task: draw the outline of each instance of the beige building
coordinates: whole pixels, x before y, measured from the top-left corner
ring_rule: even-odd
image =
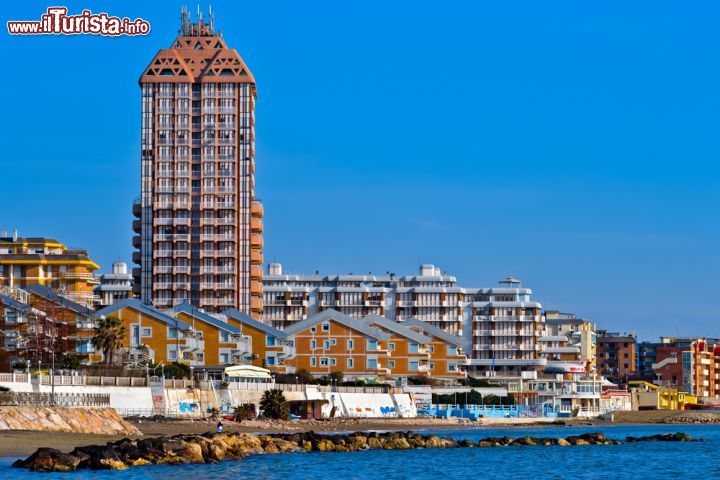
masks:
[[[144,304],[169,309],[186,301],[208,312],[218,312],[232,307],[258,318],[262,316],[262,254],[263,210],[254,192],[255,123],[254,112],[257,93],[253,75],[236,50],[229,47],[221,35],[215,31],[213,22],[205,23],[201,18],[193,23],[184,12],[180,33],[169,48],[160,50],[140,77],[142,99],[141,138],[141,197],[132,209],[135,215],[133,244],[137,249],[132,259],[140,267],[134,270],[136,290]]]

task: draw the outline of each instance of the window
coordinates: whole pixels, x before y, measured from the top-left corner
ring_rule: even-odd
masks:
[[[315,357],[311,357],[310,360],[310,365],[311,367],[315,367],[316,365],[316,359]]]
[[[377,368],[377,359],[368,359],[367,362],[367,368],[370,370],[376,370]]]
[[[395,343],[390,343],[388,344],[388,348],[390,351],[394,351],[396,347]]]
[[[389,368],[395,368],[395,361],[392,360],[388,362]]]
[[[221,353],[219,357],[219,363],[224,364],[228,363],[229,361],[229,355],[226,353]]]
[[[408,346],[408,351],[411,353],[418,353],[419,349],[419,345],[416,343],[410,343]]]
[[[330,342],[328,340],[324,340],[326,341],[323,341],[323,349],[329,349],[330,347]]]
[[[330,341],[330,345],[334,345],[333,346],[337,344],[335,343],[337,343],[335,339],[331,339]]]
[[[176,328],[168,327],[168,331],[167,336],[169,339],[174,339],[178,338],[178,329]]]
[[[229,332],[220,332],[220,341],[223,342],[229,342],[230,340],[230,336]]]
[[[370,351],[374,351],[378,349],[378,344],[376,340],[369,340],[371,339],[367,340],[367,350]]]
[[[330,362],[330,366],[336,366],[337,362],[338,361],[334,358],[330,358],[329,360]]]
[[[350,368],[354,368],[354,359],[352,358],[348,358],[347,361],[347,367]]]
[[[330,324],[328,323],[323,323],[322,326],[322,331],[329,331],[330,329]]]
[[[433,346],[429,346],[428,349],[429,353],[434,353],[435,351],[434,347]]]
[[[417,371],[419,367],[419,363],[416,361],[412,361],[410,362],[409,363],[409,368],[407,368],[411,371]]]
[[[347,349],[349,350],[353,350],[354,346],[354,341],[352,340],[347,340]]]
[[[434,370],[435,368],[435,367],[434,363],[428,363],[428,367],[430,370]]]
[[[457,365],[452,363],[449,363],[448,366],[448,371],[453,372],[459,371],[457,369]]]
[[[312,333],[316,333],[317,329],[316,331],[316,327],[313,326],[313,328],[312,326],[310,330]]]
[[[152,335],[152,329],[150,328],[142,328],[142,336],[145,337],[151,337]]]
[[[173,348],[168,348],[168,354],[167,356],[169,360],[173,361],[177,361],[178,359],[178,354],[177,350],[176,350],[173,345]]]
[[[316,340],[311,340],[310,343],[310,349],[312,350],[316,349],[317,345],[317,344]]]
[[[276,365],[276,357],[274,356],[268,356],[266,359],[266,363],[268,366],[272,366]]]
[[[272,336],[268,336],[267,338],[266,336],[266,345],[269,346],[275,346],[276,342],[276,338]]]
[[[456,356],[457,354],[457,347],[455,346],[448,346],[447,349],[447,355],[450,356]]]

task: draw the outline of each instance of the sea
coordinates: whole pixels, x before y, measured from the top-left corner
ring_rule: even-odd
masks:
[[[563,437],[590,432],[603,432],[608,438],[623,439],[627,436],[640,436],[681,431],[706,441],[694,443],[641,443],[617,445],[502,447],[443,449],[421,449],[405,451],[367,451],[344,453],[325,453],[321,452],[248,456],[241,460],[231,460],[216,464],[134,467],[124,471],[82,471],[67,473],[36,473],[9,467],[15,458],[0,458],[0,479],[95,479],[131,480],[148,479],[195,480],[206,479],[266,479],[297,480],[318,479],[349,480],[410,479],[414,480],[479,479],[521,479],[525,480],[564,479],[631,479],[720,478],[720,425],[623,425],[619,426],[594,426],[486,428],[435,431],[422,429],[417,432],[475,440],[490,436],[528,436]]]

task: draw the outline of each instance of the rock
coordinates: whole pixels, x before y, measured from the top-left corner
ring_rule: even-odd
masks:
[[[383,438],[375,437],[369,437],[367,440],[367,444],[370,449],[382,449],[384,445],[385,440]]]
[[[316,446],[317,451],[326,452],[334,451],[335,449],[335,445],[332,441],[328,439],[324,439],[319,441]]]
[[[405,437],[396,437],[392,438],[385,443],[383,448],[387,450],[404,450],[412,448]]]
[[[441,448],[444,446],[442,441],[439,437],[435,436],[431,436],[425,440],[425,447],[428,448]]]
[[[528,446],[532,446],[536,445],[536,443],[534,439],[530,437],[520,437],[512,442],[512,445]]]
[[[556,445],[561,446],[569,446],[572,444],[566,440],[567,439],[559,438],[557,441]]]

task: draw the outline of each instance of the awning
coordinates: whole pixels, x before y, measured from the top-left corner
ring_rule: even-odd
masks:
[[[269,380],[273,380],[269,370],[250,365],[239,365],[237,366],[227,367],[224,371],[225,376],[231,377],[248,378],[260,378]]]

